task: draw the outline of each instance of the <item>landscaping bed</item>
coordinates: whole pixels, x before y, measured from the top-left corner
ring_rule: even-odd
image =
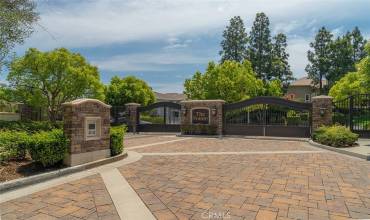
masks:
[[[56,164],[53,166],[45,168],[40,164],[34,162],[31,158],[27,157],[27,158],[15,160],[10,160],[6,162],[1,162],[0,165],[0,182],[3,182],[11,180],[30,176],[35,175],[46,172],[57,170],[63,168],[67,167],[61,163]]]
[[[43,173],[67,167],[63,164],[63,160],[67,154],[69,141],[64,135],[61,123],[39,122],[4,122],[0,121],[0,182],[3,182],[11,180]],[[123,139],[127,128],[120,126],[110,128],[110,140],[111,156],[120,155],[123,151]]]

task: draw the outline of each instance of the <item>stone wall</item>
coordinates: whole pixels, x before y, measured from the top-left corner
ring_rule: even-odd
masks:
[[[217,130],[216,132],[218,135],[222,135],[223,127],[222,128],[223,118],[223,104],[226,102],[223,100],[190,100],[188,101],[184,101],[180,102],[182,111],[181,120],[181,125],[192,125],[192,109],[202,108],[206,108],[210,110],[209,113],[209,125],[211,126],[215,126]]]
[[[128,113],[128,123],[129,131],[134,132],[132,133],[137,133],[137,128],[138,120],[137,122],[138,116],[138,107],[140,107],[140,104],[134,103],[128,103],[125,105]]]
[[[92,99],[79,99],[63,104],[64,124],[64,132],[66,136],[70,141],[67,157],[65,159],[65,164],[72,166],[96,160],[108,157],[110,156],[110,106],[98,100]],[[86,137],[86,128],[85,124],[87,119],[92,117],[100,118],[99,123],[97,124],[100,134],[98,138],[93,138],[91,139]]]
[[[320,96],[316,96],[312,98],[312,129],[313,131],[319,127],[323,125],[327,126],[332,125],[332,97],[328,96],[324,96],[322,95]]]

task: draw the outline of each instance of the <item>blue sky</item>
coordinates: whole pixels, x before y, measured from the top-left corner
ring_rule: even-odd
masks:
[[[15,50],[18,55],[22,55],[27,48],[34,47],[43,50],[49,50],[59,47],[65,47],[82,54],[93,64],[99,66],[102,81],[107,84],[114,75],[124,76],[134,75],[146,80],[154,90],[162,92],[182,92],[184,79],[189,78],[197,70],[203,71],[210,60],[218,61],[222,32],[232,16],[238,15],[242,17],[249,32],[256,13],[263,11],[269,16],[273,35],[280,31],[288,35],[288,50],[290,54],[290,64],[296,78],[305,75],[304,69],[307,63],[306,53],[317,29],[324,25],[336,35],[342,34],[356,26],[360,27],[363,34],[370,39],[370,25],[369,18],[370,0],[279,0],[253,0],[206,1],[202,0],[143,0],[133,1],[111,0],[38,0],[38,8],[41,18],[34,34],[22,46],[18,46]],[[3,73],[0,80],[6,79]]]

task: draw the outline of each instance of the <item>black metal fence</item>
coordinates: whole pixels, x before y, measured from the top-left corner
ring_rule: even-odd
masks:
[[[176,103],[168,102],[158,102],[147,106],[138,108],[138,123],[137,128],[139,132],[180,132],[181,115],[180,113],[181,105]]]
[[[370,94],[358,94],[356,95],[350,96],[342,100],[337,101],[333,103],[333,122],[343,125],[347,127],[352,131],[359,134],[362,137],[370,137]]]
[[[111,109],[111,124],[114,125],[127,124],[128,122],[128,115],[126,106],[112,106]]]
[[[311,103],[300,103],[286,100],[274,97],[257,97],[237,103],[227,104],[224,107],[224,133],[227,134],[246,135],[269,136],[285,136],[306,137],[310,136],[310,125],[311,120],[310,115],[311,107]]]

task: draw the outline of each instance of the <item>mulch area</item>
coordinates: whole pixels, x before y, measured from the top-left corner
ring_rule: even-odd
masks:
[[[26,159],[18,160],[11,160],[7,162],[0,162],[0,182],[3,182],[11,180],[20,178],[34,175],[59,169],[65,167],[62,163],[56,164],[57,165],[51,167],[45,168],[40,164],[33,161],[29,158],[24,158]]]

